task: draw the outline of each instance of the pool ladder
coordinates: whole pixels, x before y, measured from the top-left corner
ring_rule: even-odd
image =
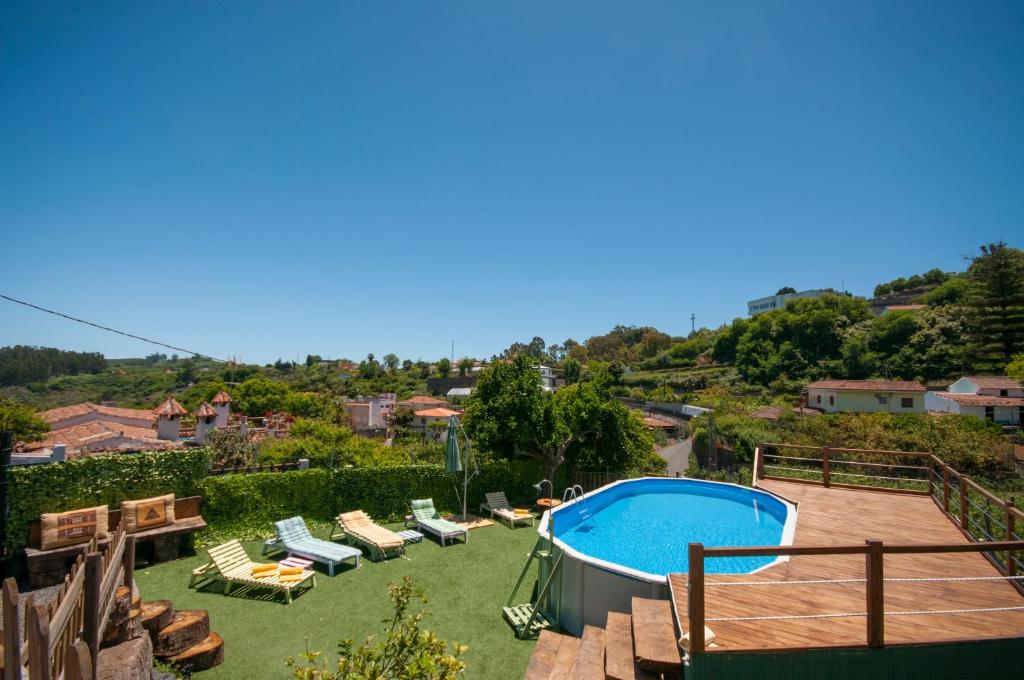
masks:
[[[566,489],[563,495],[563,504],[568,501],[577,500],[576,506],[582,523],[590,521],[593,525],[592,514],[583,487],[577,484]]]

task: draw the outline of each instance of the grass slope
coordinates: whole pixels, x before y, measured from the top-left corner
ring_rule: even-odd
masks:
[[[307,643],[310,649],[323,651],[333,666],[337,641],[344,638],[360,639],[369,634],[380,635],[384,629],[383,619],[391,617],[392,609],[386,590],[387,583],[410,574],[415,585],[425,589],[428,599],[425,626],[449,641],[468,645],[466,678],[478,679],[521,678],[535,643],[517,640],[500,612],[536,540],[536,532],[527,526],[512,530],[498,524],[472,531],[469,544],[459,543],[442,548],[428,536],[422,543],[408,546],[407,557],[375,563],[365,559],[360,569],[343,568],[333,579],[320,570],[315,588],[297,595],[289,607],[280,595],[271,600],[255,599],[253,595],[223,596],[218,586],[208,586],[198,592],[187,588],[191,570],[204,562],[206,553],[136,571],[136,581],[144,600],[170,599],[177,609],[208,609],[212,628],[225,639],[225,663],[197,676],[205,680],[224,678],[288,678],[285,657],[299,655]],[[260,542],[246,542],[246,550],[259,561]],[[328,532],[314,527],[314,534],[325,539]],[[530,583],[519,594],[528,597]]]

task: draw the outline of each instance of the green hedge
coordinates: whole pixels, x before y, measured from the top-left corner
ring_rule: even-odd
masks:
[[[460,510],[455,484],[458,479],[461,494],[461,477],[447,473],[442,466],[409,465],[369,468],[315,469],[275,473],[231,474],[206,478],[198,485],[204,500],[203,514],[211,528],[205,543],[228,537],[251,538],[272,533],[272,522],[289,516],[298,515],[311,522],[330,523],[339,512],[361,509],[377,519],[399,520],[408,510],[410,499],[432,497],[439,510]],[[504,490],[512,502],[532,502],[536,495],[532,485],[540,479],[540,467],[531,461],[507,461],[482,464],[479,475],[471,481],[469,489],[469,509],[475,510],[483,500],[486,492]]]
[[[210,465],[210,453],[204,449],[179,449],[174,451],[127,454],[118,454],[86,457],[60,463],[13,467],[9,472],[9,503],[10,513],[4,535],[4,542],[9,554],[26,546],[28,524],[45,512],[56,512],[103,504],[117,506],[122,501],[172,493],[180,497],[198,494],[199,483],[206,475]]]

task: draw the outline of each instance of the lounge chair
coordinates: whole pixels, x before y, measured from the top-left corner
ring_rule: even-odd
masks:
[[[336,566],[348,560],[353,560],[356,568],[360,566],[362,554],[360,550],[328,541],[314,538],[310,533],[302,517],[297,516],[274,523],[280,542],[289,555],[294,555],[326,564],[330,576],[334,576]]]
[[[366,547],[370,553],[370,558],[376,560],[404,554],[405,540],[396,533],[377,524],[361,510],[338,514],[330,538],[334,538],[335,529],[340,528],[343,534],[343,540],[353,545]]]
[[[225,582],[224,595],[229,594],[233,585],[255,586],[284,591],[286,604],[292,603],[292,590],[301,586],[316,587],[315,571],[305,569],[301,572],[299,581],[282,582],[280,574],[275,570],[272,575],[264,578],[255,578],[252,574],[252,569],[260,564],[251,560],[238,540],[232,540],[228,542],[208,550],[211,562],[193,570],[189,588],[195,587],[198,581],[205,579],[219,579]]]
[[[444,546],[448,540],[461,536],[468,544],[469,536],[469,531],[455,523],[441,518],[434,506],[431,498],[411,501],[412,511],[417,523],[417,528],[421,529],[438,536]]]
[[[496,517],[508,521],[510,527],[514,528],[517,522],[528,522],[532,526],[534,523],[534,518],[532,514],[517,514],[514,509],[509,503],[504,492],[485,493],[486,502],[480,505],[481,512],[489,511],[492,518]]]

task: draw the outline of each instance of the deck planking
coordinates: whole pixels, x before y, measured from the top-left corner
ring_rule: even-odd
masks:
[[[797,556],[753,574],[731,575],[706,574],[706,625],[714,631],[716,647],[707,652],[866,645],[866,616],[792,620],[712,621],[719,617],[854,613],[866,612],[865,583],[777,585],[714,587],[714,583],[756,581],[798,581],[828,579],[864,579],[866,558],[862,555],[842,556]],[[902,544],[965,543],[969,541],[928,497],[873,491],[830,488],[764,479],[758,485],[799,504],[794,545],[854,545],[869,539]],[[885,582],[885,641],[887,645],[1019,636],[1024,635],[1024,611],[895,616],[889,612],[1024,606],[1024,598],[1006,580],[964,582]],[[951,554],[885,555],[885,578],[926,578],[960,576],[999,576],[998,572],[980,552]],[[669,576],[678,623],[686,631],[687,613],[686,574],[673,574]],[[714,569],[710,558],[706,568]]]

